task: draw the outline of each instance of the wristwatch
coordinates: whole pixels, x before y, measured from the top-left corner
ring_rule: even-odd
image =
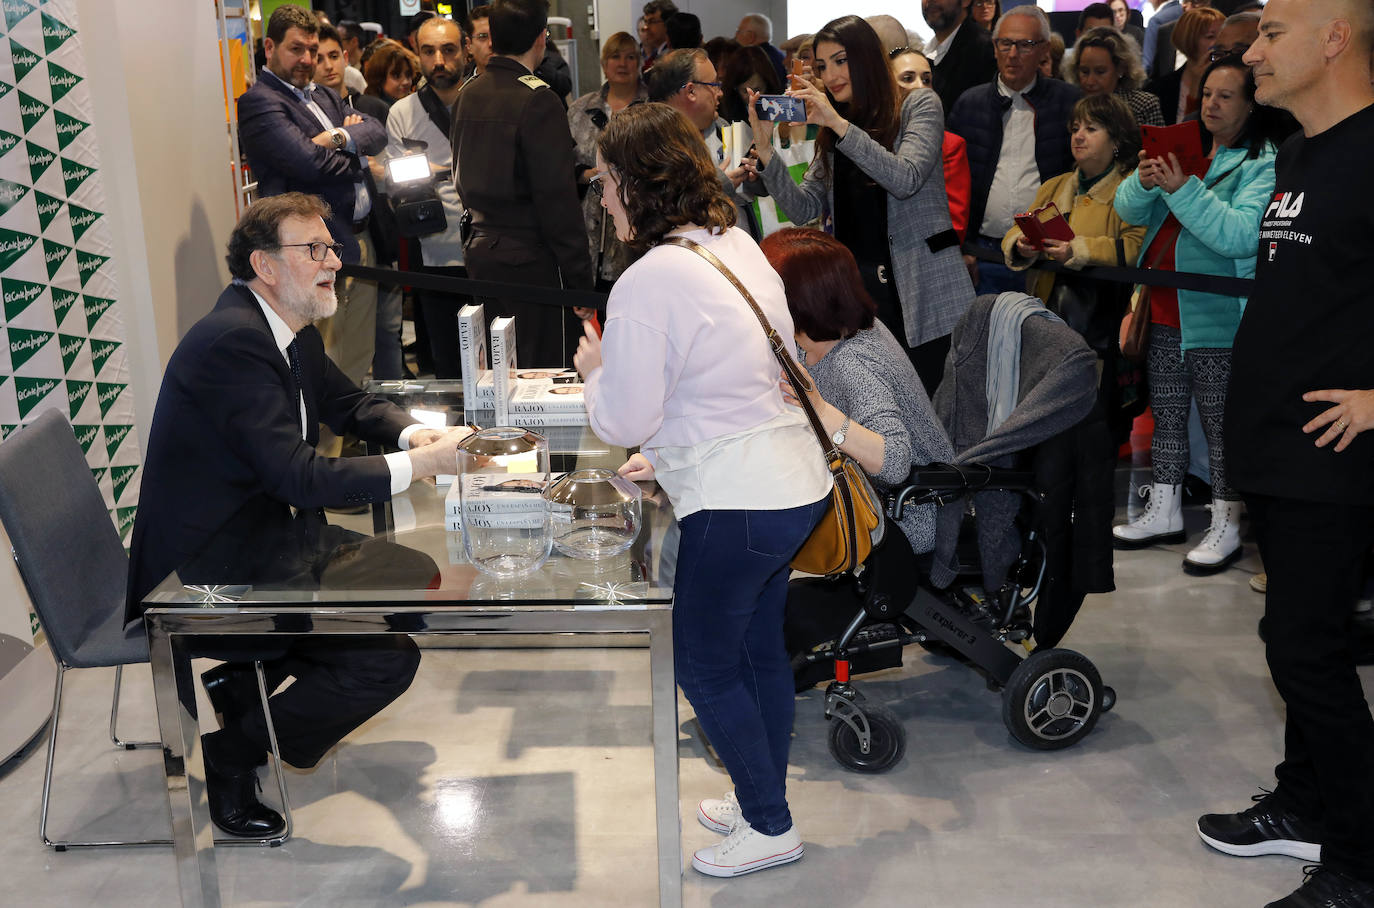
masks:
[[[837,448],[843,444],[847,435],[851,421],[847,415],[843,421],[840,427],[830,438]]]
[[[343,149],[347,143],[347,135],[341,128],[333,128],[330,134],[333,147],[337,150]]]

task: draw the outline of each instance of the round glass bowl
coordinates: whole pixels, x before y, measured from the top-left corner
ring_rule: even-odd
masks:
[[[585,560],[597,560],[612,557],[629,549],[637,537],[642,523],[641,492],[639,486],[610,469],[592,468],[570,472],[549,486],[543,496],[548,501],[553,545],[564,555]]]
[[[518,577],[539,569],[551,552],[551,537],[548,505],[542,494],[549,485],[549,455],[547,442],[542,435],[520,428],[494,427],[478,431],[459,444],[457,454],[461,528],[465,554],[480,571],[495,577]]]

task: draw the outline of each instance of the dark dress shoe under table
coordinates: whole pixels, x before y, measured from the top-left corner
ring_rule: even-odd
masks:
[[[255,838],[265,838],[277,835],[285,830],[285,821],[279,813],[261,802],[257,796],[260,785],[255,768],[227,765],[217,762],[212,754],[213,748],[207,744],[203,754],[204,759],[210,816],[215,825],[230,835]]]

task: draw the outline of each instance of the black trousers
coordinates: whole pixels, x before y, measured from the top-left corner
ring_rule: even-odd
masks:
[[[335,744],[402,694],[409,686],[420,664],[419,648],[404,634],[339,638],[302,636],[281,647],[275,655],[270,649],[253,654],[262,660],[269,693],[280,687],[288,677],[296,679],[288,688],[268,698],[283,761],[298,768],[311,768]],[[261,709],[249,709],[246,716],[217,734],[217,743],[229,760],[241,766],[256,765],[270,748],[266,725]],[[251,671],[251,662],[241,666]]]
[[[947,335],[921,344],[913,348],[907,345],[905,327],[905,321],[891,268],[885,264],[880,267],[871,263],[860,263],[860,275],[865,288],[877,307],[876,317],[886,326],[906,352],[929,397],[933,398],[943,376],[944,363],[951,344],[951,336]]]
[[[465,305],[472,303],[472,296],[425,290],[416,290],[417,301],[422,310],[426,328],[434,373],[437,379],[460,379],[461,373],[457,320],[458,311]],[[424,266],[420,270],[425,273],[460,278],[469,276],[462,266],[449,267]],[[488,322],[492,316],[488,313]]]
[[[1245,494],[1245,500],[1268,576],[1265,613],[1266,653],[1272,679],[1287,708],[1284,760],[1276,767],[1276,795],[1288,808],[1322,828],[1322,861],[1328,867],[1363,880],[1374,881],[1374,723],[1357,673],[1348,630],[1359,588],[1364,558],[1374,540],[1374,507],[1323,503]]]
[[[525,368],[559,366],[570,367],[582,332],[581,320],[568,308],[510,299],[482,298],[488,328],[497,316],[515,316],[518,366]],[[521,237],[475,232],[465,247],[465,260],[469,276],[475,279],[556,288],[561,286],[560,270],[551,252],[545,247],[531,243]]]

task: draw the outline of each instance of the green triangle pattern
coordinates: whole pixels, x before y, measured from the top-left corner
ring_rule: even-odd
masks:
[[[75,435],[83,450],[83,453],[88,453],[99,434],[100,424],[78,424],[72,426]]]
[[[113,458],[115,452],[133,427],[129,425],[105,425],[103,430],[104,434],[107,457]]]
[[[70,371],[76,358],[85,344],[86,338],[80,335],[74,335],[58,334],[59,346],[65,373]]]
[[[68,115],[58,110],[54,110],[54,114],[59,150],[63,150],[90,124]]]
[[[42,242],[44,253],[44,259],[49,279],[53,279],[63,263],[72,251],[72,247],[65,246],[44,238]]]
[[[13,86],[0,80],[0,99],[2,99],[13,89]]]
[[[80,207],[69,203],[69,216],[74,240],[79,240],[93,223],[101,217],[101,213]]]
[[[127,383],[106,383],[96,382],[96,387],[101,416],[106,416],[125,388]]]
[[[3,8],[4,16],[8,30],[12,31],[19,22],[35,9],[34,5],[24,0],[3,0]]]
[[[138,470],[138,465],[115,466],[110,468],[113,495],[115,502],[120,499],[125,488]]]
[[[26,135],[47,112],[49,107],[21,90],[18,94],[21,119]]]
[[[94,168],[68,159],[64,157],[61,161],[62,175],[66,193],[69,198],[80,184],[88,177],[95,172]]]
[[[22,184],[15,183],[4,179],[0,179],[0,215],[6,213],[28,193],[29,187]]]
[[[27,417],[63,380],[56,378],[30,378],[15,376],[17,404],[21,420]]]
[[[7,323],[11,322],[20,314],[43,292],[45,285],[38,283],[17,280],[3,277],[0,281],[0,294],[3,298],[3,305]]]
[[[83,295],[83,301],[88,331],[92,331],[102,315],[114,304],[116,300]]]
[[[81,77],[61,67],[49,60],[47,64],[53,103],[55,103],[67,94],[81,81]]]
[[[12,133],[0,130],[0,157],[5,154],[21,143],[21,137]]]
[[[48,14],[41,14],[43,39],[46,53],[50,55],[75,33],[75,30]]]
[[[75,419],[92,387],[92,382],[84,381],[77,381],[69,379],[65,382],[69,401],[69,418]]]
[[[38,237],[16,231],[5,229],[0,229],[0,273],[5,271],[37,242]]]
[[[32,181],[36,184],[40,177],[57,157],[55,153],[36,144],[26,140],[25,144]]]
[[[53,287],[51,293],[56,326],[60,327],[67,314],[81,296],[75,292]]]
[[[97,467],[89,469],[97,484],[98,484],[104,476],[108,469],[107,467]]]
[[[62,207],[63,200],[35,190],[34,192],[39,220],[41,229],[46,230]]]
[[[80,282],[83,288],[90,278],[105,262],[109,261],[109,257],[88,253],[78,250],[76,254],[77,266],[80,278]]]
[[[135,505],[128,507],[116,508],[115,513],[115,520],[117,529],[122,539],[126,538],[133,526],[137,509]]]
[[[8,438],[18,427],[18,424],[0,424],[0,439]]]
[[[11,369],[17,369],[29,360],[40,350],[50,342],[53,336],[53,332],[39,331],[11,327],[6,330],[11,364]]]
[[[9,41],[16,82],[22,81],[33,68],[37,66],[41,59],[38,55],[19,44],[14,38],[10,36]],[[8,7],[11,0],[4,0],[6,8],[6,14],[8,19]]]
[[[122,344],[118,341],[113,341],[91,338],[91,352],[94,374],[98,376],[105,363]]]

